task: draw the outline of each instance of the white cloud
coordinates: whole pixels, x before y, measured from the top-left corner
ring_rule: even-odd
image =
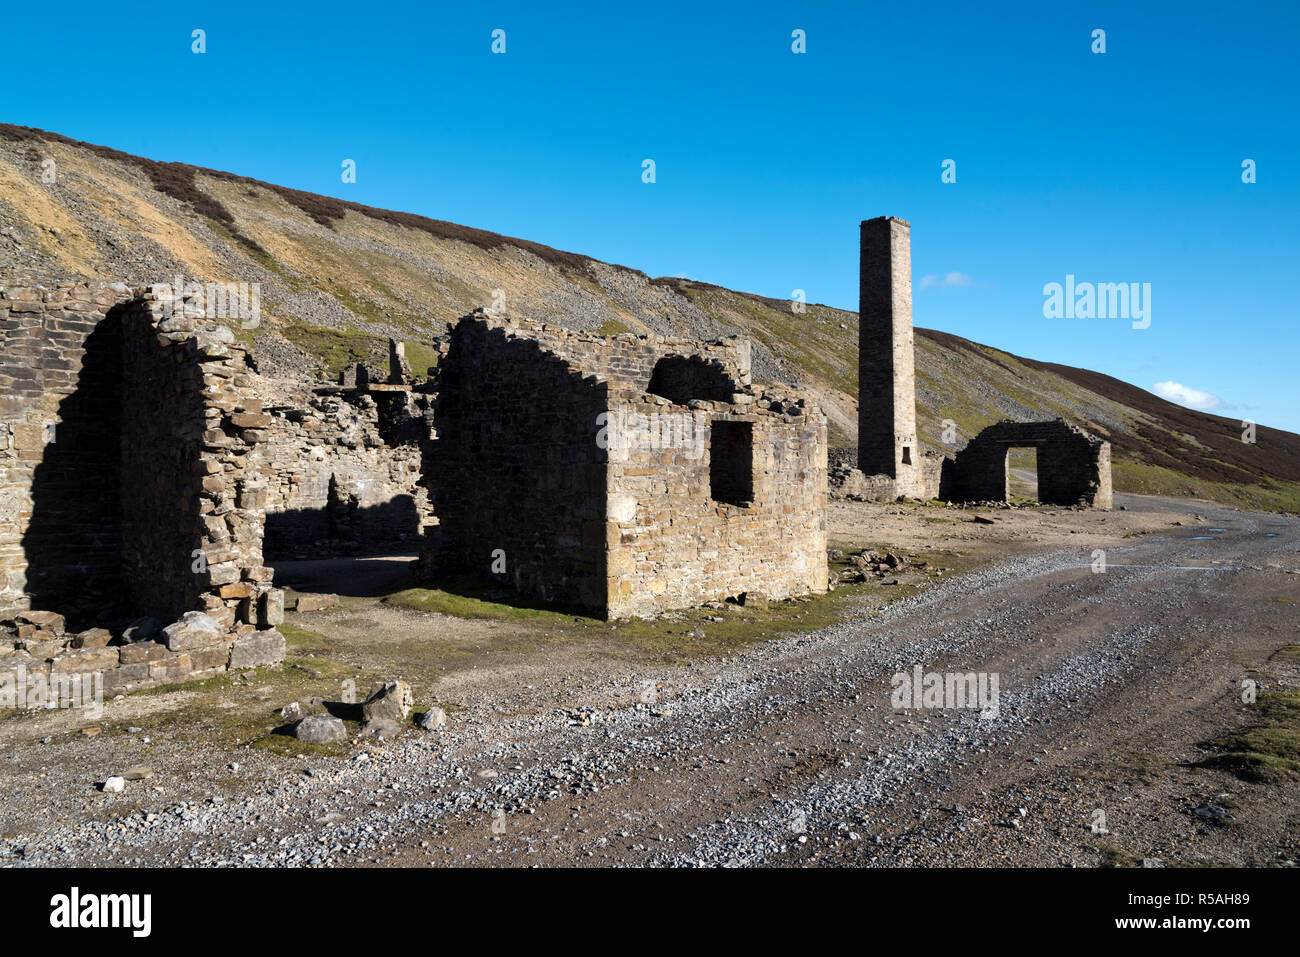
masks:
[[[923,290],[932,287],[968,287],[973,285],[973,279],[969,276],[958,271],[952,271],[941,277],[936,274],[929,274],[922,277],[919,288]]]
[[[1211,411],[1225,408],[1225,404],[1221,398],[1210,392],[1191,388],[1174,381],[1157,382],[1153,387],[1153,392],[1160,397],[1185,407],[1201,411]]]

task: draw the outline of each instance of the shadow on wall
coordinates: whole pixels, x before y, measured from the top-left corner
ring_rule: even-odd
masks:
[[[336,556],[313,560],[281,560],[275,564],[274,586],[281,588],[290,588],[299,593],[331,594],[347,597],[379,598],[414,585],[413,576],[417,554],[413,546],[401,549],[401,555],[389,555],[382,557]]]
[[[21,543],[27,562],[27,588],[33,608],[62,613],[73,630],[125,615],[129,610],[122,570],[122,507],[120,491],[122,402],[122,308],[111,310],[85,340],[84,360],[74,390],[58,404],[59,423],[33,471],[31,520]],[[60,361],[74,368],[72,359],[40,360],[43,366]]]
[[[297,509],[267,514],[263,547],[264,562],[275,567],[279,561],[324,559],[343,556],[399,554],[418,551],[421,534],[421,517],[414,498],[409,495],[400,495],[381,505],[361,506],[355,496],[340,489],[331,477],[329,501],[325,508]],[[326,590],[342,593],[335,587]]]

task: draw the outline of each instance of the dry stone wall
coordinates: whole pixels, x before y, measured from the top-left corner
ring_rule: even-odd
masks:
[[[333,555],[418,550],[422,528],[432,520],[427,491],[421,480],[422,440],[428,440],[431,397],[402,390],[373,393],[352,389],[314,390],[300,383],[277,381],[262,384],[271,418],[264,468],[268,491],[265,551],[275,558],[319,558]]]
[[[122,588],[121,523],[118,512],[121,357],[121,302],[131,296],[125,285],[70,284],[59,288],[0,287],[0,620],[33,606],[51,608],[77,623],[96,610],[118,606]]]
[[[754,598],[780,599],[827,590],[825,511],[826,497],[826,422],[815,408],[793,404],[774,412],[770,398],[760,396],[742,404],[698,399],[680,406],[654,396],[617,395],[613,412],[630,423],[659,421],[658,438],[632,441],[611,460],[608,475],[608,617],[649,617],[667,609],[688,607],[712,600]],[[721,499],[714,480],[719,471],[727,475],[729,488],[736,488],[735,469],[749,473],[736,502]],[[676,428],[663,422],[692,421],[690,435],[678,442]]]
[[[550,602],[604,609],[604,453],[597,444],[597,416],[607,409],[606,386],[503,320],[468,318],[454,327],[447,355],[439,365],[436,440],[429,444],[425,470],[438,523],[431,528],[422,566],[427,576],[462,573],[485,577],[492,574],[522,593]]]

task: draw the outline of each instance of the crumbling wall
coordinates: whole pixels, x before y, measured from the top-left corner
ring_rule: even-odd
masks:
[[[252,369],[230,330],[204,319],[201,307],[183,296],[148,290],[134,297],[121,285],[96,284],[4,292],[7,316],[5,356],[24,356],[34,376],[3,375],[23,384],[3,408],[6,433],[19,439],[10,443],[0,488],[18,507],[18,552],[6,551],[6,582],[23,584],[0,622],[0,669],[37,679],[54,674],[101,673],[105,694],[280,661],[286,644],[274,627],[283,619],[283,601],[261,556],[265,492],[257,470],[269,420],[249,391]],[[31,572],[61,553],[75,554],[79,547],[90,557],[88,579],[116,582],[112,600],[90,609],[71,579],[30,587]],[[87,454],[71,455],[60,449],[95,426],[102,430]],[[96,488],[99,513],[88,527],[85,501],[75,493],[82,485]]]
[[[307,386],[286,382],[266,382],[262,391],[277,403],[266,408],[271,417],[264,469],[268,490],[265,552],[274,557],[311,558],[418,548],[422,527],[432,519],[427,491],[421,481],[421,441],[430,431],[425,419],[429,397],[402,391],[371,394],[354,390],[314,393]]]
[[[1109,509],[1112,503],[1110,444],[1061,419],[1036,422],[1002,421],[982,430],[957,454],[954,469],[954,497],[964,501],[1004,501],[1009,497],[1007,462],[1008,450],[1018,447],[1033,447],[1037,449],[1038,497],[1042,503],[1066,505],[1080,504]]]
[[[627,335],[605,340],[585,334],[565,334],[540,324],[475,314],[458,324],[439,370],[436,440],[427,445],[426,470],[437,516],[421,567],[427,577],[458,573],[495,575],[527,595],[588,607],[609,618],[641,615],[744,594],[777,598],[825,590],[826,423],[821,412],[796,395],[761,392],[748,386],[746,348],[733,340],[710,345]],[[661,384],[683,402],[646,393],[663,359],[673,359]]]
[[[451,574],[494,575],[521,592],[547,601],[604,609],[604,528],[605,452],[597,445],[598,415],[606,409],[606,387],[503,321],[467,318],[453,329],[448,352],[439,365],[439,398],[434,419],[437,439],[427,444],[425,472],[437,524],[430,527],[421,567],[427,577]]]

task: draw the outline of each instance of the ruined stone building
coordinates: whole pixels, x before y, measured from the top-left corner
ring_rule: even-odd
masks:
[[[826,591],[827,424],[821,409],[794,390],[752,383],[748,341],[738,337],[710,342],[636,335],[602,336],[484,312],[463,318],[439,346],[440,360],[428,378],[413,376],[399,343],[392,344],[388,373],[354,366],[335,385],[269,378],[230,328],[205,314],[201,287],[143,289],[101,283],[0,289],[0,667],[36,674],[103,672],[108,694],[281,660],[283,599],[271,561],[418,550],[418,573],[430,584],[458,574],[497,580],[525,596],[614,619],[655,614],[710,601],[785,598]],[[1000,423],[983,431],[953,458],[922,449],[916,425],[909,224],[888,216],[861,224],[859,491],[870,497],[1006,499],[1008,449],[1037,447],[1042,501],[1110,506],[1110,445],[1065,422]]]
[[[667,609],[750,595],[779,598],[826,591],[826,420],[820,410],[799,394],[751,384],[748,341],[737,338],[710,343],[632,335],[606,337],[480,314],[461,320],[440,368],[435,440],[429,444],[426,468],[438,523],[431,527],[423,564],[431,577],[454,570],[496,575],[524,594],[594,610],[608,618],[652,615]]]
[[[283,597],[270,561],[417,550],[425,579],[461,573],[496,578],[528,596],[618,619],[746,595],[782,598],[825,590],[826,421],[820,410],[798,394],[751,384],[748,343],[737,338],[710,343],[630,335],[604,337],[506,317],[467,316],[441,347],[442,361],[428,380],[414,377],[395,343],[387,377],[357,366],[334,385],[268,378],[230,328],[204,314],[201,294],[100,283],[0,289],[0,668],[28,675],[101,673],[109,695],[282,660]]]
[[[151,293],[135,296],[123,285],[83,284],[47,289],[0,289],[0,621],[9,623],[0,638],[0,669],[22,669],[28,680],[54,674],[102,674],[105,694],[280,661],[284,653],[282,596],[261,556],[266,488],[260,465],[270,422],[254,389],[254,370],[230,329],[204,321],[182,298]]]
[[[893,217],[880,217],[860,223],[860,294],[858,473],[848,476],[843,487],[848,493],[875,500],[893,500],[899,497],[964,501],[1008,500],[1009,495],[1007,458],[1011,449],[1032,448],[1038,450],[1038,499],[1044,503],[1111,508],[1112,497],[1109,443],[1059,419],[1039,422],[1000,422],[982,431],[952,457],[920,447],[916,429],[913,321],[909,222]]]

